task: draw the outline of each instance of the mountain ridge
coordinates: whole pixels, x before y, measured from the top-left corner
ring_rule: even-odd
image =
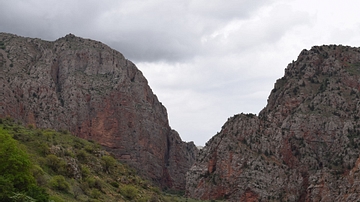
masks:
[[[207,145],[201,150],[198,159],[187,175],[187,193],[189,197],[204,199],[214,199],[223,198],[233,201],[340,201],[352,201],[359,197],[357,185],[359,165],[360,124],[359,126],[360,108],[359,92],[360,88],[360,48],[344,46],[328,45],[330,46],[315,46],[308,50],[303,50],[297,59],[288,65],[282,78],[277,80],[269,97],[267,106],[257,116],[253,114],[238,114],[228,119],[221,131],[208,141]]]
[[[196,157],[197,149],[193,143],[186,143],[182,141],[178,133],[170,128],[166,109],[159,101],[150,88],[146,79],[133,63],[125,58],[121,53],[100,42],[82,38],[69,34],[52,42],[39,39],[22,37],[5,33],[0,33],[1,48],[0,53],[0,70],[1,100],[0,117],[10,116],[26,125],[30,124],[36,127],[68,130],[77,136],[85,139],[97,141],[109,151],[113,153],[116,158],[125,162],[136,168],[140,174],[149,178],[164,188],[184,190],[185,184],[185,173]]]

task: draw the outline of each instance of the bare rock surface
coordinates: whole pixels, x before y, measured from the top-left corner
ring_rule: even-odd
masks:
[[[36,127],[68,130],[82,138],[96,141],[113,153],[119,160],[124,161],[135,167],[139,173],[151,179],[163,187],[174,189],[185,189],[185,173],[195,160],[197,149],[193,143],[186,143],[182,141],[177,133],[170,128],[165,107],[161,104],[150,88],[146,79],[133,63],[125,58],[121,53],[97,41],[77,37],[71,34],[52,42],[38,39],[21,37],[12,34],[0,33],[0,117],[9,116],[25,124],[30,124]]]
[[[221,131],[208,141],[207,145],[202,149],[196,162],[187,174],[187,195],[193,198],[206,199],[226,199],[230,201],[357,201],[360,197],[360,97],[360,48],[332,45],[313,47],[309,50],[303,50],[296,60],[289,64],[285,71],[285,76],[276,81],[275,85],[268,99],[268,104],[258,115],[250,114],[238,114],[228,119]]]

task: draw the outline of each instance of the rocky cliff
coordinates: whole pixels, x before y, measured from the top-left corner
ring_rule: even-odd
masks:
[[[201,151],[197,161],[187,174],[187,193],[189,197],[205,199],[215,199],[224,198],[230,201],[357,201],[360,197],[360,97],[360,48],[330,45],[331,46],[316,46],[308,50],[303,50],[296,60],[289,64],[285,71],[285,76],[276,81],[275,85],[268,99],[268,104],[257,116],[253,114],[238,114],[228,119],[221,131],[213,137]]]
[[[181,140],[178,134],[169,127],[166,110],[153,93],[143,75],[132,62],[124,58],[122,54],[97,41],[80,38],[70,34],[53,42],[30,38],[26,38],[0,32],[0,117],[9,116],[25,124],[31,124],[36,127],[68,130],[80,137],[98,142],[110,151],[119,159],[128,163],[133,166],[142,174],[162,186],[174,189],[185,189],[185,173],[195,160],[197,149],[193,143],[186,143]]]

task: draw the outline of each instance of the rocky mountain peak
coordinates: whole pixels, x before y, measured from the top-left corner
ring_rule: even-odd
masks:
[[[277,201],[281,200],[294,201],[352,201],[360,197],[358,193],[359,168],[360,124],[359,120],[360,114],[360,49],[346,46],[329,45],[331,46],[315,46],[308,50],[303,50],[295,61],[289,64],[285,71],[285,76],[277,80],[269,97],[267,106],[257,116],[252,114],[240,114],[228,119],[222,128],[221,132],[214,136],[201,151],[198,160],[187,174],[187,192],[190,197],[206,199],[226,198],[231,201]]]
[[[60,130],[68,130],[82,138],[97,141],[121,161],[126,162],[137,169],[139,173],[163,187],[174,189],[185,189],[185,173],[195,160],[197,149],[193,143],[186,143],[181,140],[177,132],[171,129],[168,123],[166,108],[159,101],[152,91],[143,75],[132,62],[124,58],[122,54],[100,42],[88,39],[84,39],[71,34],[52,42],[39,39],[27,38],[5,33],[0,33],[1,48],[0,53],[0,117],[10,116],[20,122],[42,128],[52,128]]]

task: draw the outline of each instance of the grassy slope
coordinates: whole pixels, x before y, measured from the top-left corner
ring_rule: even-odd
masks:
[[[56,131],[49,129],[37,129],[30,125],[26,127],[16,123],[9,118],[0,119],[0,132],[10,134],[29,154],[33,164],[33,174],[39,186],[44,187],[52,200],[56,202],[61,201],[145,201],[185,201],[194,202],[198,200],[188,199],[180,196],[163,193],[149,182],[136,175],[136,172],[125,164],[116,161],[111,155],[101,148],[99,144],[78,138],[65,131]]]

